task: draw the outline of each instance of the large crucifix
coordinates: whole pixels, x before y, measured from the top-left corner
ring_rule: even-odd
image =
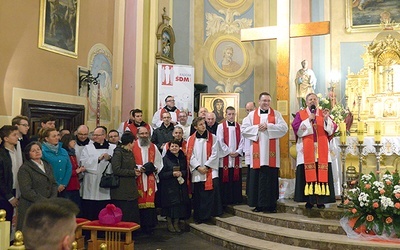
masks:
[[[278,101],[286,101],[286,110],[290,110],[288,106],[290,101],[289,92],[290,52],[290,38],[325,35],[330,33],[330,21],[295,24],[290,24],[290,0],[277,0],[277,26],[272,26],[244,29],[241,30],[241,41],[245,42],[267,40],[277,40],[277,57],[276,88],[277,90],[276,97]],[[289,134],[287,134],[282,138],[280,139],[281,163],[281,175],[285,178],[294,178],[293,172],[289,163]],[[282,116],[289,125],[290,112]]]

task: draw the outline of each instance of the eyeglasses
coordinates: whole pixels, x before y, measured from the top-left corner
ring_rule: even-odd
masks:
[[[88,136],[87,132],[86,134],[78,133],[77,133],[77,135],[82,136]]]
[[[28,124],[17,124],[25,127],[30,127],[30,125]]]
[[[95,137],[104,136],[104,134],[94,134],[91,136]]]
[[[163,117],[163,119],[171,119],[171,117]]]

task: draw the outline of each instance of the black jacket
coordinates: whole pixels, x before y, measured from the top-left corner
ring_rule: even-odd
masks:
[[[3,145],[0,148],[0,199],[3,200],[7,200],[7,201],[13,197],[13,182],[12,163],[11,158],[7,149],[5,149]]]
[[[162,123],[162,125],[158,128],[154,130],[152,135],[151,142],[155,144],[161,153],[163,149],[162,145],[172,140],[173,138],[172,133],[174,129],[174,125],[172,123],[167,127],[164,126],[164,123]]]
[[[163,159],[163,167],[158,175],[160,180],[161,189],[160,187],[161,195],[161,204],[163,208],[177,205],[181,204],[185,204],[189,201],[187,185],[187,161],[184,154],[181,149],[178,156],[176,156],[168,150],[166,154]],[[178,183],[177,177],[173,177],[173,170],[174,166],[179,166],[182,176],[185,181],[182,185]]]

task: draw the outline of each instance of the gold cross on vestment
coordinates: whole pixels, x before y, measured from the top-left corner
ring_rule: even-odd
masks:
[[[297,24],[290,24],[290,0],[277,0],[277,26],[271,26],[243,29],[241,31],[241,41],[246,42],[266,40],[276,40],[276,49],[277,53],[276,62],[276,90],[277,88],[276,99],[279,101],[286,101],[288,106],[290,102],[289,92],[290,53],[290,38],[323,35],[330,33],[330,22],[328,21]],[[288,177],[293,177],[294,172],[291,169],[289,158],[289,132],[284,137],[280,139],[281,165],[281,175]],[[290,112],[282,115],[285,120],[289,125]]]

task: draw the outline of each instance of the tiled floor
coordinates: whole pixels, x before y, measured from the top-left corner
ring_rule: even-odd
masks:
[[[200,250],[204,249],[211,250],[222,250],[226,248],[224,248],[213,244],[187,231],[180,234],[171,233],[167,231],[165,222],[159,222],[159,224],[155,230],[153,235],[149,236],[149,235],[140,234],[134,237],[135,243],[135,250]]]

